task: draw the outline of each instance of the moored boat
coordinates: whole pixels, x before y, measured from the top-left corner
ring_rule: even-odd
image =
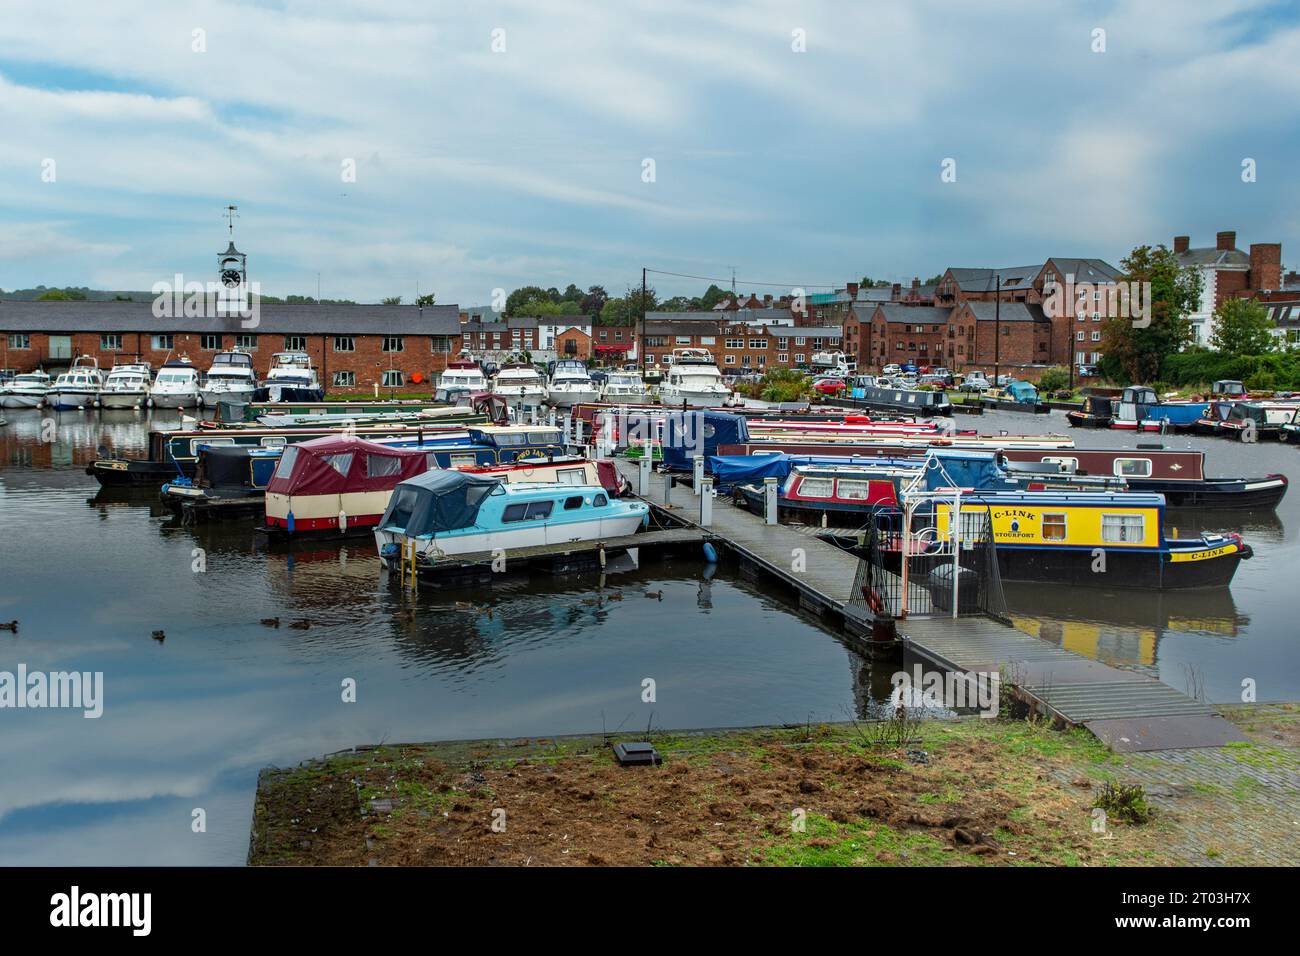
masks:
[[[97,407],[103,384],[103,377],[96,358],[84,355],[77,358],[65,373],[59,374],[46,393],[45,398],[48,405],[57,410],[83,409]]]
[[[152,407],[163,408],[194,408],[201,404],[199,384],[200,380],[199,370],[185,356],[168,361],[161,367],[150,389],[148,402]]]
[[[515,409],[517,413],[531,413],[540,410],[546,396],[545,384],[541,375],[533,365],[523,362],[511,362],[501,367],[493,380],[491,391],[506,401],[510,408]]]
[[[38,408],[44,404],[50,387],[51,377],[42,370],[28,373],[20,373],[0,388],[0,407],[9,408]]]
[[[251,355],[246,352],[236,349],[216,353],[200,390],[202,404],[215,408],[222,400],[243,403],[251,400],[258,387]]]
[[[593,402],[599,398],[599,388],[592,380],[585,363],[577,360],[560,360],[556,365],[547,390],[547,402],[554,407],[570,408],[574,405]]]
[[[254,401],[284,402],[321,402],[324,398],[324,392],[320,385],[316,370],[308,353],[297,351],[274,353],[266,378],[252,396]]]
[[[659,393],[661,404],[700,408],[710,408],[734,404],[734,394],[726,385],[711,353],[704,348],[681,348],[673,350],[671,363],[659,388]]]
[[[149,398],[151,382],[151,370],[149,365],[142,363],[115,365],[109,372],[100,394],[101,407],[107,409],[139,409],[145,407]]]
[[[1108,396],[1086,395],[1081,409],[1075,409],[1067,412],[1066,417],[1069,424],[1074,427],[1109,428],[1114,418],[1114,400]]]
[[[855,385],[849,387],[847,397],[868,407],[923,416],[952,415],[952,406],[945,390],[929,390],[873,385]]]
[[[641,375],[636,370],[611,370],[601,388],[599,401],[613,405],[645,405],[653,402],[653,398],[648,391]]]

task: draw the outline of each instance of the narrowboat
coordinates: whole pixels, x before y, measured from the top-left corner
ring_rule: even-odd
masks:
[[[200,448],[193,478],[177,477],[163,485],[160,494],[161,499],[186,521],[217,516],[231,517],[255,514],[263,508],[265,491],[281,455],[281,449],[233,446],[217,446]]]
[[[991,524],[1001,577],[1005,580],[1050,583],[1092,587],[1161,590],[1228,586],[1241,562],[1253,553],[1237,534],[1220,535],[1206,534],[1192,540],[1165,536],[1165,499],[1157,494],[1126,492],[1059,493],[1002,492],[963,495],[959,504],[963,523],[973,529],[983,527],[986,517]],[[953,504],[938,498],[932,504],[936,537],[943,541],[949,533]]]
[[[879,385],[855,385],[849,388],[847,397],[868,407],[907,413],[924,417],[952,415],[952,407],[946,391],[887,387]]]
[[[1124,389],[1117,404],[1111,427],[1119,430],[1142,431],[1195,430],[1198,422],[1206,415],[1206,403],[1181,401],[1162,402],[1154,390],[1146,386],[1129,386]]]
[[[387,567],[398,562],[411,541],[415,544],[417,569],[439,559],[504,551],[507,557],[512,549],[615,538],[633,534],[649,519],[649,506],[641,501],[613,499],[600,485],[510,484],[498,477],[468,474],[452,470],[428,471],[398,484],[374,533],[379,555]]]
[[[1073,427],[1110,428],[1113,421],[1115,410],[1112,397],[1088,395],[1084,399],[1082,409],[1068,411],[1066,416],[1068,423]]]
[[[1215,421],[1214,434],[1246,441],[1266,439],[1283,439],[1283,428],[1294,420],[1298,405],[1292,402],[1248,401],[1235,401],[1227,410],[1227,414]]]

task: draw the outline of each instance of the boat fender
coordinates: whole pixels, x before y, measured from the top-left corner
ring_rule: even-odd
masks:
[[[718,555],[716,550],[712,543],[705,542],[703,546],[703,552],[706,563],[712,564],[716,564],[718,560]]]
[[[340,510],[338,514],[338,527],[341,532],[346,532],[347,528],[347,515],[345,510]]]
[[[286,529],[288,534],[292,535],[295,530],[295,517],[291,509],[289,510],[286,517]]]
[[[641,523],[643,528],[649,529],[650,524],[650,515],[648,509],[643,515]]]

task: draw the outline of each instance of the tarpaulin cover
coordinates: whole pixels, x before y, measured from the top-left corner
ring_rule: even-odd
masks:
[[[715,455],[719,445],[749,442],[749,434],[745,417],[735,414],[691,409],[675,410],[665,408],[656,410],[664,418],[661,434],[663,463],[668,469],[690,471],[693,467],[693,460],[696,455]],[[629,419],[637,413],[629,413]]]
[[[927,490],[949,487],[972,488],[986,490],[1018,488],[1018,483],[1008,478],[997,464],[994,453],[979,452],[943,451],[931,452],[930,456],[939,466],[927,468],[926,477]]]
[[[926,488],[963,487],[983,489],[1015,489],[1019,484],[1007,477],[997,464],[995,454],[986,452],[932,451],[928,456],[934,463],[929,465],[926,459],[918,457],[908,458],[792,455],[778,452],[747,455],[709,456],[708,463],[719,486],[758,482],[768,477],[774,477],[783,482],[795,466],[860,466],[873,469],[926,467]]]
[[[393,447],[346,435],[332,435],[288,446],[267,488],[268,492],[286,495],[313,495],[392,490],[400,481],[424,472],[428,466],[429,449]]]
[[[404,481],[398,485],[379,524],[380,529],[404,532],[407,536],[417,536],[469,527],[474,524],[482,501],[502,484],[500,479],[438,469]]]
[[[195,480],[201,487],[264,487],[279,458],[278,451],[242,446],[202,446],[199,451]]]
[[[1006,387],[1006,391],[1015,401],[1025,403],[1036,402],[1038,399],[1038,391],[1032,383],[1021,381],[1013,381]]]
[[[1182,403],[1160,403],[1147,408],[1147,418],[1151,420],[1167,420],[1171,425],[1180,426],[1191,425],[1201,418],[1207,416],[1207,404],[1203,403],[1186,404]]]

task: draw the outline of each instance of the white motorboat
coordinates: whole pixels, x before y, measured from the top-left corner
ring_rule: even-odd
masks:
[[[526,363],[516,362],[504,365],[493,380],[492,391],[506,401],[508,406],[519,411],[527,411],[539,409],[546,396],[546,388],[542,377],[533,365]]]
[[[683,348],[673,350],[673,360],[660,387],[660,399],[663,405],[684,405],[692,407],[717,407],[733,404],[734,398],[733,393],[724,383],[720,372],[710,352],[701,348]]]
[[[557,364],[551,378],[551,383],[547,390],[547,400],[550,405],[557,407],[571,407],[575,405],[595,402],[599,397],[599,388],[592,380],[584,363],[576,360],[561,360]]]
[[[271,367],[261,385],[267,392],[267,399],[271,401],[319,401],[323,399],[323,391],[309,354],[305,352],[281,352],[273,355]]]
[[[258,386],[251,355],[239,350],[217,352],[205,380],[200,388],[200,397],[204,406],[215,407],[220,401],[250,402]]]
[[[201,402],[199,391],[200,371],[191,364],[187,357],[166,362],[159,371],[150,391],[149,404],[159,408],[177,408],[198,407]]]
[[[39,370],[35,372],[18,374],[7,385],[0,389],[0,407],[9,408],[38,408],[45,402],[51,380],[48,374]]]
[[[99,397],[103,384],[103,376],[94,357],[84,355],[77,358],[67,372],[61,373],[46,393],[46,401],[50,408],[61,410],[92,408],[98,405]]]
[[[146,364],[127,364],[114,366],[109,372],[100,395],[101,408],[112,409],[137,409],[147,406],[151,385],[151,367]]]
[[[488,382],[479,364],[467,358],[463,358],[449,363],[446,369],[439,378],[435,396],[439,401],[455,402],[465,397],[488,390]]]
[[[601,391],[601,400],[609,404],[624,405],[639,405],[650,404],[653,400],[646,387],[639,372],[631,370],[610,371]]]

